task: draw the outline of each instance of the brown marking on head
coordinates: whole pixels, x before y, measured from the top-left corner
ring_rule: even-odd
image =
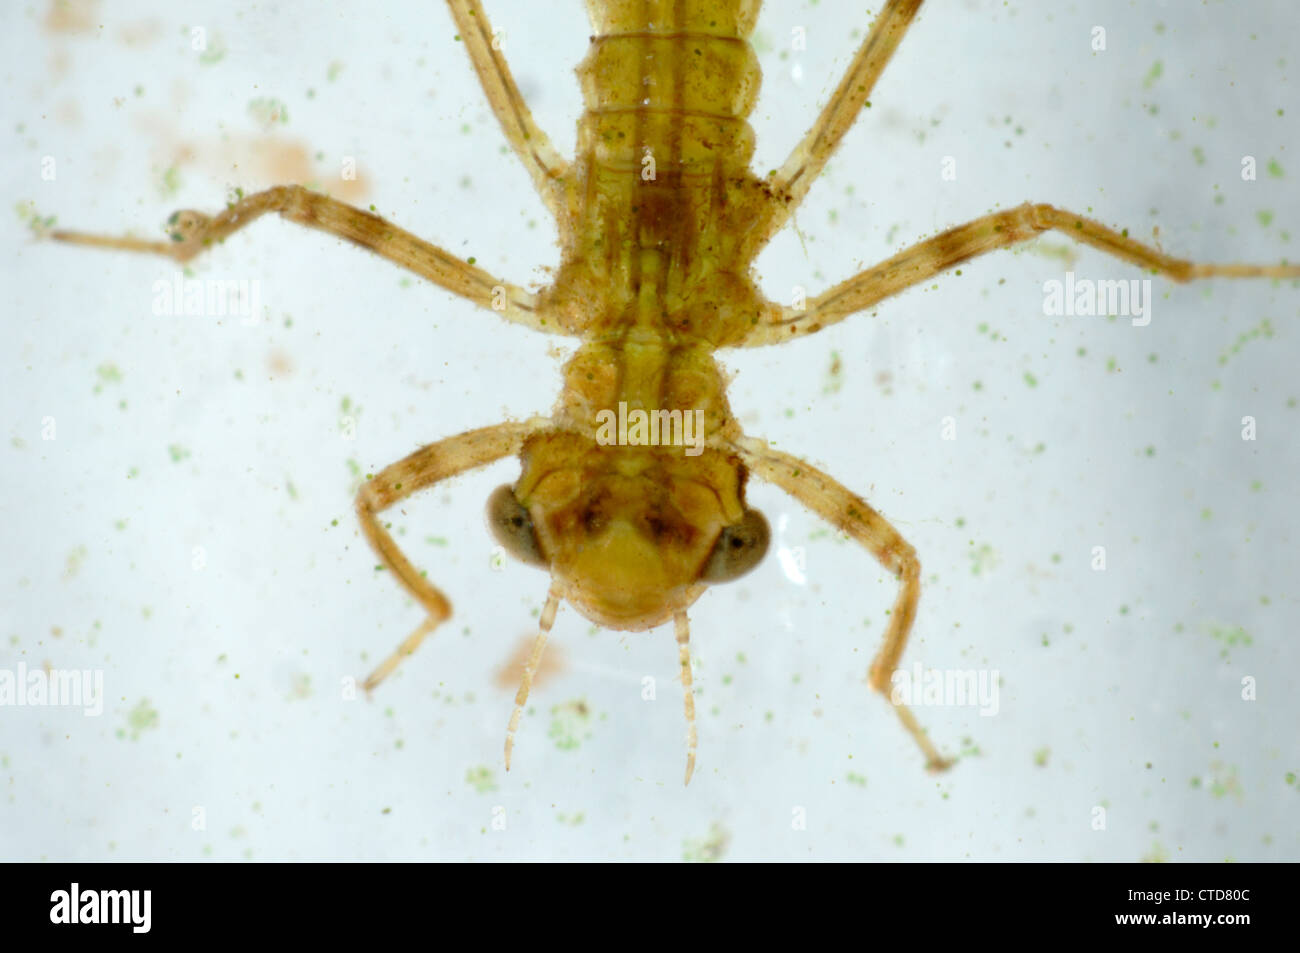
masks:
[[[494,496],[494,512],[512,504],[518,507],[509,528],[515,539],[498,534],[504,545],[519,547],[522,558],[548,566],[558,592],[592,622],[613,629],[642,630],[661,624],[692,605],[709,584],[737,578],[757,563],[767,545],[765,521],[744,505],[743,486],[748,472],[737,458],[712,449],[690,458],[679,447],[606,447],[578,434],[551,431],[533,438],[524,449],[524,471],[508,500]],[[520,544],[517,537],[526,532],[530,537]]]

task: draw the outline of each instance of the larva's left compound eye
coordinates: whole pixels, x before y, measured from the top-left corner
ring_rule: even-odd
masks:
[[[488,501],[487,514],[493,536],[514,557],[527,564],[546,568],[549,564],[541,552],[529,512],[515,497],[512,487],[507,483],[494,491]]]
[[[739,578],[751,570],[761,561],[767,550],[770,538],[768,523],[761,513],[756,510],[747,510],[740,522],[724,528],[700,576],[700,582],[716,583],[729,582]]]

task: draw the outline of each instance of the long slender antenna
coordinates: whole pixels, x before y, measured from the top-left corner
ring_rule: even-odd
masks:
[[[539,631],[534,643],[531,656],[525,668],[520,686],[517,693],[513,712],[508,727],[505,745],[505,768],[509,772],[514,738],[524,706],[527,702],[533,679],[538,668],[546,643],[548,634],[554,622],[559,602],[559,595],[551,589],[539,620]]]
[[[689,646],[689,620],[684,610],[674,614],[676,638],[678,644],[680,672],[684,691],[684,705],[688,729],[687,733],[688,753],[684,785],[688,785],[693,774],[696,758],[697,737]]]

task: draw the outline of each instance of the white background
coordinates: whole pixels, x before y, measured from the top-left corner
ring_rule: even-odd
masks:
[[[160,3],[92,3],[83,29],[60,27],[48,3],[6,4],[0,18],[7,226],[0,230],[6,308],[0,362],[0,668],[102,669],[108,698],[101,718],[51,708],[0,708],[0,856],[9,859],[849,859],[1299,859],[1296,645],[1297,282],[1154,283],[1153,323],[1043,316],[1042,283],[1073,267],[1082,278],[1136,278],[1139,271],[1057,237],[989,257],[800,343],[720,356],[735,374],[731,403],[747,430],[823,466],[883,511],[919,550],[925,577],[920,613],[905,663],[1000,673],[999,714],[930,706],[917,714],[958,767],[935,778],[864,676],[896,589],[873,561],[773,488],[753,484],[750,497],[778,529],[771,556],[747,579],[706,594],[692,612],[700,741],[697,776],[683,789],[684,734],[671,631],[604,633],[564,607],[551,639],[561,671],[536,685],[508,776],[500,755],[513,695],[496,674],[533,630],[546,578],[515,563],[493,571],[481,508],[493,488],[518,476],[512,460],[424,495],[395,518],[406,551],[452,597],[457,615],[368,702],[341,700],[343,679],[363,675],[421,620],[358,533],[349,460],[371,473],[429,441],[552,407],[565,342],[513,327],[333,237],[267,218],[194,263],[194,276],[260,281],[263,322],[153,314],[153,284],[174,274],[170,261],[33,242],[16,205],[83,230],[154,235],[174,208],[219,209],[234,185],[248,192],[294,177],[355,201],[519,284],[543,284],[559,256],[545,211],[496,126],[441,3]],[[756,263],[765,290],[784,301],[796,283],[814,292],[932,232],[1023,200],[1053,201],[1200,260],[1272,262],[1298,253],[1300,154],[1291,3],[1017,3],[934,0],[910,32],[852,133],[796,219]],[[754,38],[764,70],[755,168],[779,165],[830,92],[871,20],[866,3],[768,3]],[[537,119],[567,154],[581,102],[573,73],[591,33],[578,0],[492,0],[487,9]],[[592,715],[577,748],[550,737],[555,708],[583,701]],[[261,97],[283,102],[288,120],[266,133],[248,106]],[[779,548],[805,549],[806,582],[783,570]],[[362,178],[349,193],[337,176],[343,156],[356,156]],[[344,398],[359,409],[354,441],[339,432]],[[191,28],[205,29],[212,64],[191,49]],[[1259,180],[1241,181],[1242,156],[1258,157]],[[1092,26],[1106,26],[1107,51],[1091,51]],[[1257,678],[1258,701],[1242,701],[1242,678]],[[942,157],[957,160],[956,182],[940,180]],[[1258,440],[1240,439],[1245,415],[1257,419]],[[957,440],[940,440],[942,418],[956,418]],[[657,701],[641,700],[643,677],[657,679]],[[806,28],[807,50],[790,51],[793,28]],[[1106,571],[1092,570],[1093,546],[1106,547]]]

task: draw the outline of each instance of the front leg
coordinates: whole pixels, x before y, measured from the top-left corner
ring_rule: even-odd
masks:
[[[806,309],[784,308],[781,320],[756,325],[739,346],[762,346],[817,332],[974,257],[1032,239],[1049,230],[1055,230],[1102,251],[1179,282],[1212,277],[1240,278],[1267,277],[1278,279],[1300,278],[1300,265],[1201,264],[1170,256],[1093,220],[1047,204],[1025,204],[1006,211],[986,215],[921,242],[839,284],[808,301]]]
[[[742,438],[734,447],[754,475],[780,487],[830,524],[847,533],[876,557],[881,564],[898,578],[900,586],[883,643],[870,667],[868,681],[872,688],[886,697],[906,729],[926,757],[928,770],[945,771],[954,762],[943,757],[927,736],[908,707],[897,699],[891,691],[892,676],[897,669],[916,615],[920,589],[920,566],[914,549],[879,513],[828,475],[793,456],[776,450],[755,438]]]
[[[427,619],[386,659],[365,679],[364,688],[368,693],[397,667],[403,659],[413,653],[428,634],[451,615],[451,604],[444,594],[414,567],[377,518],[378,514],[411,495],[444,480],[519,452],[528,436],[550,423],[542,418],[524,423],[505,423],[464,433],[427,446],[386,468],[363,484],[357,496],[356,507],[364,534],[383,564],[427,612]]]

